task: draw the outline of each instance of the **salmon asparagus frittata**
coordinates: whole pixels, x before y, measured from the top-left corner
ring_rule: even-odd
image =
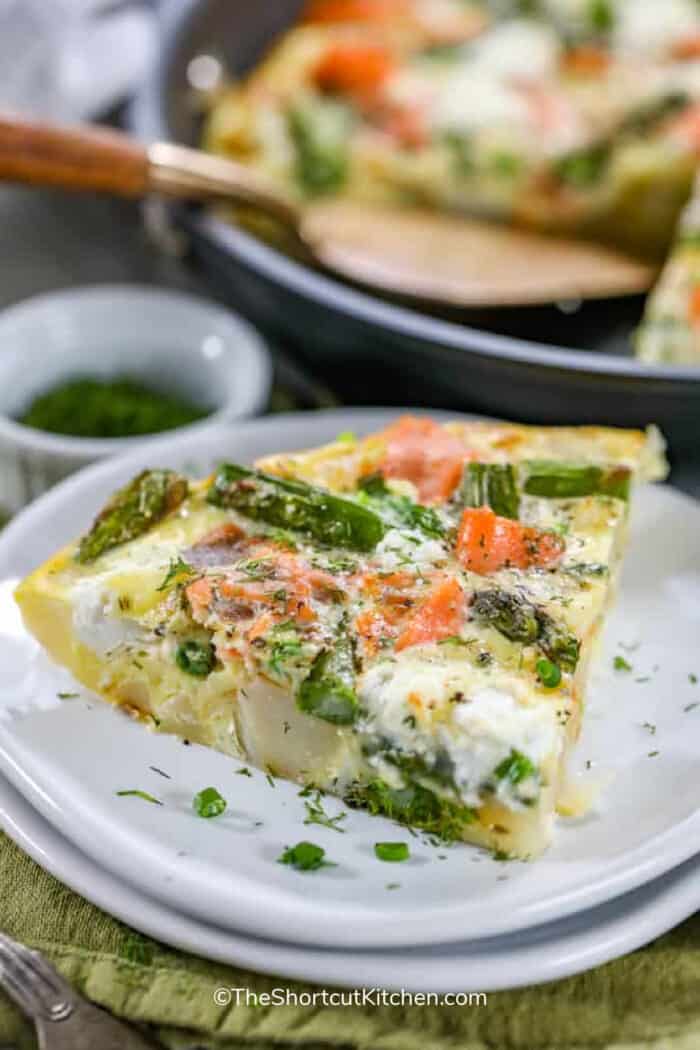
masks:
[[[86,534],[33,573],[16,590],[27,629],[84,685],[157,728],[218,749],[281,776],[337,794],[348,802],[449,840],[462,839],[517,857],[535,856],[546,847],[562,792],[566,756],[578,733],[591,656],[618,577],[631,493],[636,480],[662,477],[664,463],[658,436],[604,428],[544,428],[481,422],[440,425],[426,417],[406,416],[363,440],[348,434],[317,450],[266,458],[253,469],[227,462],[205,481],[194,482],[168,469],[146,470],[112,497]]]
[[[599,239],[661,258],[671,239],[677,217],[689,193],[700,147],[700,6],[693,0],[579,0],[535,0],[523,16],[517,4],[466,2],[462,0],[310,0],[299,23],[288,30],[247,78],[211,97],[204,147],[259,168],[300,199],[334,194],[369,202],[411,202],[541,229]]]
[[[371,203],[408,204],[461,213],[542,231],[602,241],[662,261],[692,187],[700,150],[700,5],[694,0],[534,0],[529,4],[459,0],[309,0],[299,21],[277,41],[259,66],[244,80],[208,96],[204,148],[257,168],[301,200],[334,195]],[[682,223],[679,243],[651,302],[637,342],[639,357],[652,362],[698,364],[695,281],[697,251]]]

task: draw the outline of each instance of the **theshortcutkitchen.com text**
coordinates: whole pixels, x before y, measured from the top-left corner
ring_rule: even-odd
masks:
[[[214,1003],[222,1007],[233,1006],[264,1007],[285,1006],[316,1007],[321,1006],[339,1007],[354,1006],[410,1006],[482,1007],[487,1005],[487,994],[482,992],[460,992],[439,994],[432,992],[412,992],[404,989],[392,990],[379,988],[295,990],[287,987],[276,987],[264,992],[242,987],[219,986],[213,993]]]

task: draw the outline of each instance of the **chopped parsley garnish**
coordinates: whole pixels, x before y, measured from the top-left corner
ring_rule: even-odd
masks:
[[[325,813],[321,800],[320,792],[317,792],[315,797],[312,801],[306,800],[305,805],[307,816],[303,823],[306,825],[317,824],[338,832],[343,833],[344,829],[338,826],[342,821],[346,819],[346,813],[342,812],[332,817]]]
[[[278,863],[288,865],[301,872],[313,871],[326,866],[334,866],[329,862],[325,860],[325,849],[307,841],[302,841],[292,847],[287,847],[278,859]]]
[[[301,656],[303,652],[302,642],[295,635],[294,625],[291,621],[287,621],[274,627],[274,636],[269,652],[268,665],[275,674],[281,677],[286,674],[284,664]]]
[[[346,573],[354,572],[357,568],[357,561],[354,559],[341,553],[331,556],[317,555],[310,560],[313,567],[318,568],[331,574]]]
[[[403,842],[379,842],[374,845],[375,856],[381,861],[388,862],[402,862],[409,859],[410,853],[408,844]]]
[[[38,395],[18,420],[26,426],[51,433],[90,438],[120,438],[152,434],[187,425],[203,418],[208,414],[208,410],[188,399],[184,399],[154,388],[127,374],[114,377],[78,376],[67,380]]]
[[[698,683],[698,678],[697,674],[691,672],[691,673],[688,674],[688,679],[690,683],[694,685]]]
[[[366,808],[371,815],[382,815],[406,826],[411,834],[415,834],[413,828],[419,828],[443,843],[461,840],[464,826],[475,821],[474,810],[462,803],[441,797],[418,783],[408,783],[405,787],[395,788],[378,778],[366,783],[353,785],[346,794],[345,801],[348,806]]]
[[[642,724],[642,728],[646,729],[651,735],[655,735],[657,730],[657,726],[647,721]]]
[[[385,888],[388,890],[394,890],[400,888],[401,884],[396,882],[391,882],[393,883],[387,883]]]
[[[238,564],[237,571],[254,580],[260,580],[269,578],[274,575],[275,569],[274,565],[269,558],[259,558],[248,560]]]
[[[561,682],[561,670],[554,662],[544,658],[540,658],[536,664],[536,669],[539,680],[545,688],[556,688]]]
[[[69,699],[77,698],[80,694],[76,692],[58,692],[57,697],[62,700]]]
[[[155,797],[147,792],[137,789],[128,789],[126,790],[121,790],[116,792],[116,795],[120,797],[136,797],[153,804],[161,806],[164,804]]]
[[[275,779],[270,771],[266,771],[266,779],[269,785],[274,788],[276,785]]]
[[[239,775],[243,775],[248,777],[252,777],[252,773],[250,771],[247,767],[242,767],[235,771]]]
[[[696,701],[686,705],[684,708],[684,713],[688,713],[700,707],[700,701]]]
[[[508,757],[501,762],[496,768],[494,772],[495,777],[500,780],[506,780],[515,786],[530,777],[535,776],[537,772],[536,768],[528,757],[517,750],[513,749]]]
[[[438,513],[432,508],[417,504],[407,497],[393,493],[388,487],[382,475],[375,473],[360,479],[359,484],[360,494],[380,512],[385,511],[388,520],[393,519],[393,523],[415,529],[434,539],[441,539],[446,535],[446,529]]]
[[[289,531],[282,528],[271,528],[268,534],[269,539],[278,544],[292,550],[296,550],[298,546],[297,537]]]
[[[210,643],[204,643],[191,639],[180,644],[177,648],[175,658],[177,666],[185,673],[198,677],[207,677],[213,669],[216,661],[214,646]]]
[[[653,758],[651,757],[656,757],[661,753],[657,750],[655,750],[648,753],[648,757]]]
[[[614,657],[613,664],[614,670],[624,672],[631,672],[633,669],[632,665],[621,655],[617,655]]]
[[[214,818],[223,814],[227,806],[226,800],[221,795],[215,787],[209,787],[200,791],[193,799],[193,807],[198,816],[207,819]]]
[[[194,568],[180,557],[176,559],[171,559],[167,572],[163,580],[156,590],[162,592],[168,589],[173,583],[178,582],[180,578],[190,576],[194,574]]]

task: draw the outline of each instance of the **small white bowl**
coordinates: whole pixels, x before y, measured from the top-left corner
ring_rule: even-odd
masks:
[[[154,389],[183,396],[211,411],[204,419],[183,429],[196,434],[209,425],[253,416],[265,407],[270,391],[272,371],[270,353],[257,331],[236,315],[215,304],[182,293],[137,285],[101,285],[48,293],[25,301],[0,313],[0,505],[14,512],[60,479],[89,463],[164,435],[92,439],[52,434],[19,424],[16,420],[37,395],[72,377],[87,376],[108,379],[127,376],[140,380]]]

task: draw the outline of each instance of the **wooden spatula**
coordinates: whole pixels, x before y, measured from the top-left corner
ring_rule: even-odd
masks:
[[[406,296],[462,307],[514,305],[644,293],[655,277],[655,267],[594,243],[550,237],[460,217],[336,200],[300,207],[260,173],[233,161],[170,143],[156,143],[147,147],[121,133],[99,127],[63,128],[0,116],[0,180],[135,197],[155,192],[182,199],[222,201],[253,206],[291,230],[313,260],[355,281]]]

